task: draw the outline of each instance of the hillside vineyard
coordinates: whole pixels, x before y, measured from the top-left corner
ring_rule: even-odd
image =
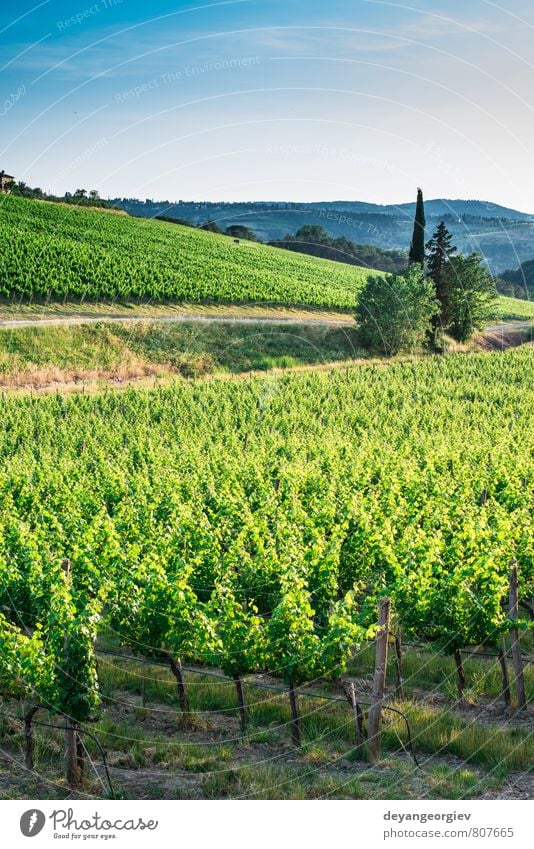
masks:
[[[404,631],[448,651],[472,644],[495,645],[509,625],[502,601],[507,597],[510,560],[518,563],[521,598],[532,593],[532,410],[531,350],[521,348],[508,353],[449,357],[312,374],[270,376],[246,381],[176,383],[172,388],[83,396],[3,399],[0,426],[0,688],[5,695],[32,694],[83,722],[99,702],[93,643],[103,622],[111,623],[122,643],[140,651],[217,664],[234,676],[268,667],[292,685],[341,670],[359,641],[374,632],[378,597],[388,594]]]
[[[137,299],[160,301],[308,304],[324,307],[354,308],[357,292],[369,274],[368,270],[248,242],[235,243],[231,238],[177,225],[57,204],[4,196],[0,202],[0,237],[2,245],[2,261],[0,269],[0,296],[6,298],[118,300]]]

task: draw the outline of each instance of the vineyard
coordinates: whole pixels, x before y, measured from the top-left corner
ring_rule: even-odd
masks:
[[[507,353],[449,357],[297,375],[268,375],[243,382],[184,382],[165,389],[69,397],[3,399],[0,423],[0,689],[8,715],[16,699],[25,704],[27,765],[32,766],[32,708],[43,705],[58,722],[67,718],[68,780],[75,784],[76,730],[97,718],[103,693],[113,699],[114,690],[96,649],[107,648],[165,666],[175,686],[184,734],[194,734],[198,697],[183,667],[217,670],[233,682],[243,733],[250,718],[243,681],[258,675],[288,692],[293,742],[302,743],[299,697],[309,685],[339,679],[377,634],[377,611],[382,599],[391,599],[391,630],[451,659],[461,699],[469,686],[460,651],[476,645],[497,656],[505,634],[529,630],[528,603],[534,593],[532,507],[531,349],[521,348]],[[516,572],[521,613],[508,607],[511,565]],[[521,687],[517,679],[508,694],[521,708]],[[510,731],[520,743],[527,758],[527,738]]]
[[[2,265],[0,269],[0,297],[5,299],[64,300],[144,300],[162,301],[302,304],[349,309],[354,307],[358,288],[364,283],[368,273],[365,269],[288,252],[251,242],[234,243],[231,238],[171,224],[7,196],[3,196],[0,205],[0,237],[2,244]]]

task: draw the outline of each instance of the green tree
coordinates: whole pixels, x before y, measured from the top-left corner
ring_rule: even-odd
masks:
[[[210,219],[199,225],[198,224],[198,229],[204,230],[210,232],[220,234],[224,234],[224,231],[220,227],[215,221]]]
[[[425,261],[425,216],[423,195],[422,190],[418,188],[416,208],[413,235],[410,247],[409,256],[409,262],[423,265]]]
[[[235,580],[229,575],[226,580],[217,585],[211,601],[211,612],[214,625],[215,642],[214,659],[216,664],[220,666],[225,674],[234,679],[238,698],[242,730],[245,731],[247,723],[247,707],[242,676],[255,672],[263,665],[266,648],[266,633],[263,619],[258,613],[257,607],[240,592]]]
[[[433,322],[435,330],[440,325],[447,325],[449,308],[447,294],[447,283],[450,279],[443,273],[451,257],[457,252],[457,248],[452,243],[453,236],[448,230],[443,220],[438,226],[432,237],[426,244],[427,256],[427,269],[429,277],[433,280],[437,299],[440,307],[440,313],[434,317]]]
[[[231,225],[225,229],[226,235],[230,236],[234,238],[242,239],[250,241],[258,241],[256,234],[249,228],[244,225]]]
[[[297,564],[294,558],[284,566],[281,578],[280,599],[267,623],[267,659],[272,673],[280,675],[288,686],[292,718],[292,735],[294,743],[301,745],[301,727],[298,700],[298,687],[321,676],[337,676],[343,671],[352,651],[360,640],[372,632],[362,627],[353,589],[343,595],[338,591],[339,554],[339,539],[331,550],[327,544],[323,550],[324,562],[317,562],[314,569],[309,570],[309,564]]]
[[[480,329],[490,320],[494,312],[497,294],[495,280],[486,269],[482,258],[479,254],[474,253],[469,256],[452,257],[445,268],[443,274],[443,285],[447,293],[447,307],[446,326],[453,337],[459,341],[466,341],[472,336],[475,330]]]
[[[360,338],[365,346],[391,356],[403,350],[414,350],[422,345],[431,328],[431,321],[436,312],[437,304],[435,296],[433,282],[424,276],[421,266],[412,266],[403,274],[386,277],[376,276],[369,278],[358,299],[356,318],[360,325]]]

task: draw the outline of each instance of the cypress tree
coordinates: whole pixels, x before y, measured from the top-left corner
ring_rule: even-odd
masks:
[[[413,235],[409,253],[409,263],[415,263],[424,264],[425,258],[425,217],[423,195],[422,191],[419,187],[417,195],[417,200]]]
[[[432,237],[427,243],[426,248],[428,252],[427,266],[429,275],[434,283],[436,295],[440,308],[440,315],[434,318],[434,327],[439,326],[440,320],[445,326],[448,322],[448,292],[450,281],[450,276],[445,274],[444,271],[451,257],[457,252],[457,248],[452,243],[452,235],[448,230],[443,220],[438,226]]]

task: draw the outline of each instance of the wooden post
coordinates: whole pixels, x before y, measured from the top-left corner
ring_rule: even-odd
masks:
[[[514,670],[514,678],[515,682],[518,706],[519,711],[525,710],[527,705],[522,662],[519,629],[515,624],[511,631],[511,647]],[[516,561],[511,561],[510,584],[509,607],[509,613],[511,621],[515,622],[519,619],[518,606],[518,573]]]
[[[498,655],[499,663],[501,667],[503,687],[502,686],[502,691],[505,708],[509,708],[511,704],[510,684],[509,680],[505,649],[504,645],[498,649]]]
[[[142,663],[142,674],[141,691],[142,707],[144,708],[146,704],[146,661],[143,656]]]
[[[298,692],[291,683],[289,686],[289,695],[291,710],[291,715],[292,719],[291,722],[292,740],[295,746],[301,746],[301,726],[298,699]]]
[[[402,651],[401,638],[400,634],[395,634],[395,657],[396,679],[395,695],[402,700],[404,694],[403,689],[402,664]]]
[[[82,742],[82,738],[79,732],[77,732],[76,737],[76,747],[77,763],[80,780],[83,780],[83,777],[85,769],[85,752],[84,747]]]
[[[356,696],[354,682],[351,682],[348,688],[345,692],[347,699],[353,710],[355,726],[355,737],[358,748],[363,745],[363,715],[359,704],[356,699]]]
[[[386,677],[388,646],[388,639],[390,612],[390,601],[387,597],[380,600],[378,620],[378,631],[376,639],[375,669],[370,710],[368,720],[368,745],[369,759],[372,764],[376,764],[380,756],[380,735],[381,713]]]
[[[184,718],[187,719],[189,715],[190,711],[189,703],[184,675],[181,661],[178,659],[174,659],[169,653],[168,658],[171,669],[177,681],[178,692],[179,696],[180,705]]]
[[[39,706],[32,706],[24,715],[25,750],[25,765],[28,770],[34,770],[33,747],[33,729],[32,725],[33,717],[39,709]]]
[[[243,681],[238,675],[234,679],[235,682],[238,700],[240,716],[240,724],[242,732],[246,732],[248,718],[246,700]]]
[[[458,697],[460,701],[463,701],[465,692],[466,682],[461,653],[460,649],[454,649],[454,658],[456,666],[457,676]]]
[[[65,756],[65,772],[67,784],[72,789],[76,789],[80,781],[80,774],[78,764],[77,737],[76,724],[70,717],[66,717],[65,728],[65,737],[66,741]]]
[[[76,723],[71,717],[65,716],[65,775],[68,786],[72,789],[76,789],[80,782],[80,772],[78,764],[78,752],[77,729]],[[65,578],[66,585],[69,586],[72,577],[71,572],[71,562],[69,558],[64,558],[61,563]],[[67,632],[64,639],[64,663],[66,668],[68,668],[69,644]]]
[[[360,741],[360,745],[363,745],[364,737],[363,723],[364,717],[360,704],[357,701],[355,707],[356,717],[356,721],[357,733],[359,737]]]

